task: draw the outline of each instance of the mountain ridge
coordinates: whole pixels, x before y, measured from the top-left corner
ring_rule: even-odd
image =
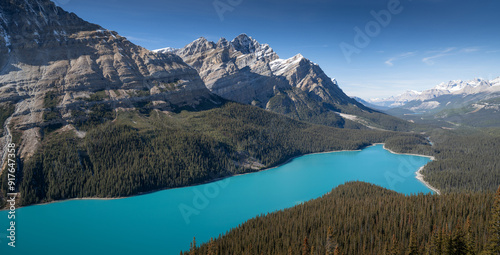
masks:
[[[444,128],[456,128],[463,125],[473,127],[489,127],[500,126],[500,84],[500,77],[491,80],[487,80],[478,78],[470,81],[455,80],[441,83],[430,89],[422,91],[409,91],[398,96],[382,99],[369,101],[368,104],[375,104],[376,107],[387,107],[383,111],[387,113],[413,122],[429,124]]]
[[[154,51],[159,52],[170,52],[179,56],[188,64],[197,70],[210,91],[226,99],[245,104],[250,104],[300,120],[337,127],[368,128],[364,123],[377,121],[381,118],[390,119],[390,116],[379,117],[381,113],[364,106],[346,95],[338,85],[336,81],[327,76],[319,65],[306,58],[300,53],[288,59],[281,59],[275,51],[267,44],[262,44],[246,34],[241,34],[230,41],[224,38],[220,38],[217,43],[209,41],[205,38],[201,37],[179,49],[165,48]],[[357,122],[343,118],[338,113],[354,114],[364,118],[366,122]],[[391,118],[391,122],[398,122]],[[407,125],[401,121],[402,126]],[[393,124],[389,129],[394,128]]]
[[[373,104],[381,106],[394,108],[403,106],[407,103],[413,101],[423,101],[435,98],[444,95],[467,95],[481,93],[491,93],[500,92],[500,76],[490,81],[479,78],[467,81],[461,80],[454,80],[447,82],[443,82],[430,89],[421,91],[409,90],[402,94],[385,98],[367,99],[366,101]]]

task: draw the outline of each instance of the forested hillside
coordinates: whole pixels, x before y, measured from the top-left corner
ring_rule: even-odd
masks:
[[[309,153],[337,150],[352,150],[362,148],[373,143],[383,142],[390,137],[410,137],[414,139],[425,139],[419,134],[363,130],[348,130],[304,123],[251,106],[247,106],[228,102],[225,106],[206,111],[173,113],[154,110],[144,111],[119,111],[113,121],[112,117],[116,114],[103,114],[92,118],[93,125],[75,125],[88,131],[84,138],[78,138],[72,129],[45,129],[41,149],[27,161],[21,162],[19,183],[21,198],[21,204],[25,205],[56,200],[80,197],[114,197],[127,196],[160,189],[177,187],[206,182],[218,178],[278,165],[293,157]],[[6,190],[7,178],[4,170],[2,177],[3,190]]]
[[[433,142],[433,146],[428,146],[428,140],[421,137],[395,137],[387,140],[386,147],[393,149],[399,152],[424,154],[434,156],[435,160],[427,164],[423,171],[426,180],[443,192],[494,191],[500,184],[500,129],[496,128],[489,129],[471,129],[445,130],[441,129],[428,132],[429,139]]]
[[[212,255],[233,254],[389,254],[397,255],[416,254],[448,254],[452,255],[469,254],[497,254],[495,248],[498,243],[498,227],[491,223],[498,224],[500,212],[500,188],[495,197],[493,192],[449,194],[440,196],[427,194],[427,195],[406,196],[368,183],[352,182],[338,187],[322,197],[288,209],[254,218],[227,233],[227,234],[197,248],[193,246],[191,250],[182,254]]]

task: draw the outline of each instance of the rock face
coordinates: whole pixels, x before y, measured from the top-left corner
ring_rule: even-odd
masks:
[[[180,49],[170,51],[180,56],[187,63],[197,70],[208,88],[214,93],[224,98],[246,104],[251,104],[302,120],[310,120],[315,119],[322,124],[342,125],[342,118],[335,114],[331,115],[329,113],[333,111],[342,111],[341,106],[349,105],[365,109],[367,109],[356,101],[349,97],[323,72],[319,66],[299,54],[289,59],[280,59],[269,45],[260,43],[245,34],[241,34],[230,42],[223,37],[216,43],[208,41],[204,38],[200,38]],[[322,116],[327,113],[330,116]]]
[[[155,109],[171,111],[186,108],[193,108],[220,103],[220,99],[207,89],[196,70],[186,64],[177,55],[165,53],[155,53],[135,45],[115,32],[87,22],[81,19],[74,14],[66,12],[48,0],[1,0],[0,5],[0,108],[4,110],[14,107],[14,112],[4,123],[4,133],[0,146],[4,145],[11,131],[18,131],[21,135],[20,149],[22,156],[29,156],[36,148],[41,136],[40,129],[46,126],[58,124],[64,126],[91,117],[91,108],[97,105],[105,105],[113,110],[117,108],[133,108],[139,105]]]

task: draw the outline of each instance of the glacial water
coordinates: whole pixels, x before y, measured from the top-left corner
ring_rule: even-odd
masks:
[[[348,181],[360,180],[372,183],[406,194],[433,192],[415,178],[415,172],[431,160],[427,157],[393,154],[383,149],[382,145],[375,145],[360,151],[338,152],[305,155],[277,168],[250,174],[233,177],[203,185],[167,190],[123,199],[109,200],[75,200],[20,208],[16,210],[16,231],[15,248],[8,246],[8,230],[9,226],[8,211],[0,211],[0,255],[63,254],[82,255],[97,254],[178,254],[182,250],[187,250],[194,236],[199,244],[219,235],[257,215],[287,208],[320,196],[328,192],[333,188]]]

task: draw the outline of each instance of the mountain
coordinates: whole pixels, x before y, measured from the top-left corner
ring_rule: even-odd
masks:
[[[381,105],[377,105],[369,102],[359,97],[353,97],[353,99],[367,107],[381,111],[387,110],[391,108],[386,106]]]
[[[19,149],[22,157],[31,155],[39,146],[44,135],[43,128],[55,128],[68,125],[72,128],[80,123],[90,124],[86,121],[110,118],[118,109],[132,110],[138,107],[142,109],[156,109],[164,111],[174,111],[186,108],[193,109],[221,103],[221,99],[208,91],[196,70],[187,65],[177,55],[155,53],[134,44],[115,32],[107,30],[98,25],[84,21],[73,13],[68,13],[48,0],[0,1],[0,73],[0,108],[3,116],[10,116],[0,120],[7,133],[2,137],[0,145],[3,147],[12,130],[20,137]]]
[[[482,79],[476,79],[469,81],[456,80],[442,83],[431,89],[420,92],[414,91],[409,91],[401,95],[382,99],[369,100],[369,102],[377,105],[388,106],[392,108],[384,111],[388,113],[415,122],[438,123],[443,126],[452,127],[459,125],[477,126],[481,127],[500,126],[500,77],[490,81]]]
[[[224,38],[215,43],[201,37],[182,48],[173,50],[169,48],[157,50],[156,52],[171,52],[177,54],[188,64],[197,70],[210,91],[226,99],[241,103],[254,105],[296,119],[329,126],[359,128],[376,127],[388,129],[408,129],[408,123],[391,117],[366,107],[346,95],[339,87],[336,81],[328,77],[319,66],[300,54],[294,56],[288,59],[281,59],[268,44],[262,44],[246,34],[242,34],[230,41]]]
[[[423,110],[436,108],[438,105],[431,100],[444,95],[459,96],[465,96],[477,94],[492,94],[500,92],[500,77],[490,81],[481,79],[477,79],[469,81],[456,80],[442,83],[437,85],[433,88],[428,90],[420,91],[411,90],[397,96],[393,96],[382,99],[377,98],[367,100],[367,102],[377,105],[392,108],[403,107],[410,102],[417,101],[425,102],[419,108],[412,104],[412,110],[416,110],[423,109]]]

